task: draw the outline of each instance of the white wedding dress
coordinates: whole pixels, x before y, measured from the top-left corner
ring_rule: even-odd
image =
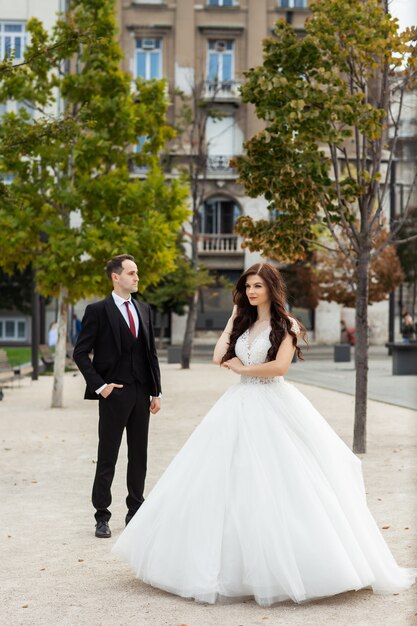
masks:
[[[211,603],[222,597],[239,598],[253,596],[258,604],[265,606],[289,599],[299,602],[367,587],[382,593],[400,592],[413,584],[417,570],[401,568],[396,563],[367,507],[360,461],[301,393],[281,377],[275,379],[242,377],[241,382],[232,386],[215,404],[176,456],[114,546],[113,551],[129,562],[136,576],[144,582],[177,595]],[[236,354],[245,365],[264,363],[270,345],[268,328],[251,341],[248,330],[236,342]]]

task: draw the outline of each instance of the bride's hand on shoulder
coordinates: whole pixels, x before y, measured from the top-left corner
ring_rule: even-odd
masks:
[[[236,304],[235,304],[232,311],[230,318],[231,321],[234,321],[236,317],[238,312],[238,308]]]
[[[222,363],[222,367],[223,367],[232,371],[236,373],[237,374],[242,374],[244,369],[244,366],[238,357],[235,357],[231,359]]]

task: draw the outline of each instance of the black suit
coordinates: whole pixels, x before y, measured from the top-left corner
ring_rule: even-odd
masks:
[[[143,493],[146,471],[150,396],[158,396],[161,391],[159,366],[156,352],[149,305],[134,302],[139,321],[138,337],[134,338],[113,297],[109,296],[104,300],[88,305],[85,312],[80,333],[74,350],[73,357],[87,383],[85,398],[99,400],[99,439],[97,463],[92,499],[96,512],[96,521],[110,520],[111,488],[119,449],[124,428],[126,428],[128,455],[127,479],[128,495],[126,501],[129,514],[134,514],[143,501]],[[122,383],[124,388],[115,388],[106,399],[95,391],[106,383]],[[93,350],[93,360],[89,355]]]

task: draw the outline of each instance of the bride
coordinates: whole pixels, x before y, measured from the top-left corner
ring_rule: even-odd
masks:
[[[234,310],[214,350],[214,362],[241,375],[241,382],[230,387],[215,404],[168,467],[142,506],[120,536],[112,550],[129,562],[136,576],[146,583],[181,596],[212,604],[221,597],[236,598],[251,596],[263,607],[289,599],[298,602],[368,587],[379,593],[391,593],[406,589],[414,583],[417,570],[400,568],[395,561],[367,507],[360,462],[303,395],[283,379],[296,351],[303,358],[296,339],[305,329],[285,311],[285,292],[280,273],[269,263],[252,265],[240,278],[234,292]]]

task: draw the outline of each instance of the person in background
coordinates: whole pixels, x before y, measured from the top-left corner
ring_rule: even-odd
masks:
[[[72,319],[71,338],[71,340],[74,346],[76,342],[80,333],[81,327],[81,321],[74,312]]]
[[[48,331],[48,347],[51,348],[55,348],[58,338],[58,323],[55,321],[50,324]]]
[[[408,311],[405,311],[403,314],[401,328],[401,332],[403,340],[403,343],[408,343],[414,338],[415,334],[415,327],[413,319]]]

